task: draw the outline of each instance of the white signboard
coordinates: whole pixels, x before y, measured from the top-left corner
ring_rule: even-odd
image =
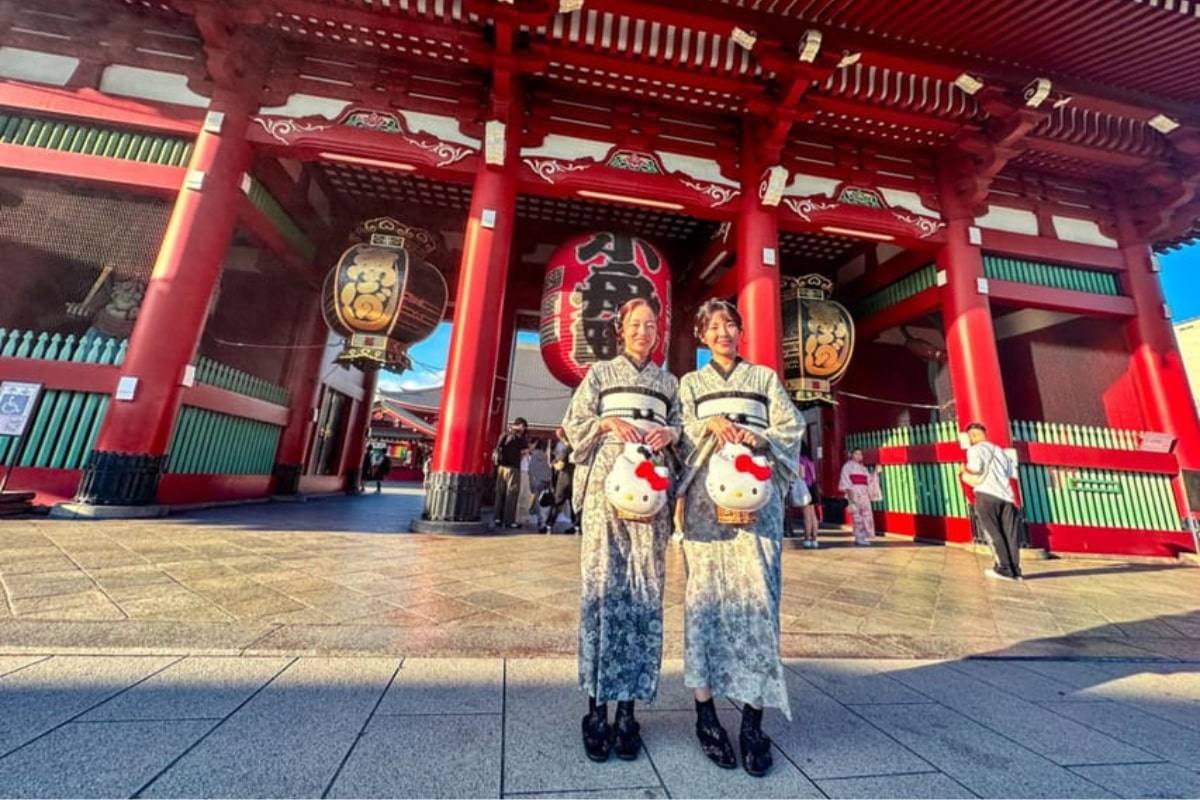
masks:
[[[22,436],[33,411],[39,393],[42,388],[41,384],[7,381],[0,383],[0,436]]]

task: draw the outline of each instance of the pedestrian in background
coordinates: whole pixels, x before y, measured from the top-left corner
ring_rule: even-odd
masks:
[[[863,463],[863,450],[856,448],[850,453],[851,459],[843,465],[837,489],[844,493],[849,503],[849,508],[852,514],[853,533],[856,546],[870,546],[875,530],[871,500],[871,483],[874,478],[873,474]]]
[[[978,522],[991,544],[995,558],[994,567],[984,572],[988,577],[1011,580],[1021,580],[1019,529],[1019,515],[1011,482],[1017,477],[1017,464],[1015,455],[986,440],[986,427],[980,423],[972,422],[966,430],[970,445],[967,450],[967,463],[960,471],[961,480],[973,488],[975,496],[975,509]]]
[[[521,472],[521,462],[524,452],[529,448],[526,437],[527,423],[523,417],[516,417],[509,427],[509,431],[502,435],[497,444],[492,457],[497,467],[496,495],[494,516],[496,525],[515,529],[521,527],[517,519]]]
[[[546,446],[540,439],[533,439],[528,457],[528,476],[531,499],[526,511],[534,528],[544,533],[549,532],[543,520],[553,502],[552,498],[544,498],[545,493],[552,492],[551,486],[553,476],[550,466]],[[549,503],[543,504],[543,499],[550,499]]]
[[[571,458],[572,449],[567,440],[565,431],[560,425],[555,432],[556,440],[553,446],[551,463],[554,474],[554,502],[548,522],[548,533],[552,531],[564,507],[569,511],[569,524],[566,533],[575,533],[576,527],[575,510],[571,500],[574,472],[574,465]]]
[[[816,506],[819,501],[819,488],[817,483],[815,466],[811,460],[809,447],[806,442],[802,447],[799,459],[799,479],[806,489],[807,502],[799,505],[803,526],[803,538],[802,547],[808,549],[817,549],[819,545],[817,535],[818,525]],[[805,499],[803,494],[800,499]]]

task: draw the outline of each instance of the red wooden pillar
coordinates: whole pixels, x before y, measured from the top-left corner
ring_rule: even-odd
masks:
[[[679,377],[695,370],[698,345],[694,332],[694,318],[698,305],[690,302],[680,302],[673,311],[670,331],[663,334],[670,336],[667,366],[670,372]],[[675,296],[680,296],[676,291]]]
[[[980,422],[987,428],[989,440],[1005,448],[1011,444],[1007,407],[989,301],[985,287],[981,249],[970,242],[969,233],[972,221],[969,217],[957,216],[947,221],[947,242],[937,253],[937,268],[945,273],[945,283],[940,294],[951,381],[955,397],[960,431],[973,422]]]
[[[822,407],[821,448],[819,470],[819,479],[823,495],[827,497],[838,497],[837,487],[841,469],[846,459],[845,442],[847,431],[847,414],[844,401],[836,405]],[[814,451],[813,456],[818,456]]]
[[[349,426],[342,463],[342,472],[346,477],[345,490],[349,493],[356,493],[360,491],[360,479],[375,396],[378,383],[379,369],[373,368],[364,371],[363,384],[363,396],[355,408],[354,415]]]
[[[250,116],[239,100],[218,94],[197,138],[186,179],[176,199],[120,373],[123,383],[132,389],[132,399],[114,399],[109,407],[77,492],[77,500],[85,504],[113,506],[148,505],[154,500],[180,403],[185,368],[193,358],[204,327],[207,309],[234,231],[241,180],[252,156],[246,136]]]
[[[485,482],[491,479],[491,470],[484,468],[493,443],[487,440],[490,397],[496,368],[514,223],[519,147],[523,115],[515,99],[508,104],[503,165],[489,165],[481,157],[473,189],[459,273],[452,333],[434,451],[422,518],[413,521],[413,530],[428,532],[447,530],[486,529],[486,523],[480,521],[480,505]]]
[[[768,366],[782,374],[782,320],[777,210],[761,204],[759,186],[766,165],[761,157],[756,125],[746,121],[741,150],[741,203],[737,227],[737,260],[735,268],[738,288],[738,307],[745,327],[741,350],[743,356],[751,362]]]
[[[1131,349],[1130,366],[1141,402],[1144,417],[1150,429],[1169,433],[1177,438],[1176,454],[1185,469],[1200,469],[1200,423],[1166,307],[1159,278],[1148,245],[1138,237],[1126,214],[1119,212],[1119,238],[1127,270],[1124,276],[1125,291],[1134,301],[1137,315],[1125,324],[1125,333]]]
[[[489,449],[480,453],[481,461],[476,468],[481,473],[488,473],[491,468],[490,449],[498,439],[507,424],[505,402],[508,396],[514,369],[513,358],[516,317],[513,309],[507,307],[503,313],[502,325],[497,347],[497,359],[492,390],[490,396],[488,426],[484,441]],[[518,409],[507,409],[512,416],[520,416],[522,412]]]
[[[289,412],[287,422],[280,436],[273,472],[274,478],[274,494],[279,495],[292,495],[297,494],[314,426],[314,413],[328,330],[320,311],[320,297],[314,294],[313,301],[304,311],[294,343],[298,348],[291,351],[287,363],[287,386],[289,393]]]

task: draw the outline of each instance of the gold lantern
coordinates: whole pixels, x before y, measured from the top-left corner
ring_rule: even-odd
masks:
[[[443,317],[447,302],[447,287],[443,275],[425,259],[437,249],[437,242],[428,231],[386,217],[366,221],[355,231],[357,242],[344,251],[326,278],[322,292],[324,318],[332,330],[346,337],[346,342],[337,362],[367,368],[384,366],[401,371],[411,366],[406,349],[430,335]]]
[[[854,345],[854,326],[852,317],[844,306],[828,298],[833,288],[833,282],[821,275],[810,274],[799,278],[783,277],[781,284],[783,326],[784,376],[785,385],[797,401],[833,402],[832,387],[844,374],[849,365]]]

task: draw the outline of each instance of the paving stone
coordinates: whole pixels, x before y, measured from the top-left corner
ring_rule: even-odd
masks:
[[[899,775],[884,775],[868,777],[817,780],[818,787],[830,798],[905,798],[975,798],[974,794],[946,775],[936,772]]]
[[[988,685],[1030,701],[1041,702],[1049,701],[1054,702],[1070,698],[1076,688],[1069,685],[1023,668],[1020,662],[1008,662],[994,659],[978,660],[969,659],[946,663],[949,668],[967,675]]]
[[[254,657],[189,657],[178,662],[84,715],[82,721],[125,720],[153,720],[203,718],[224,718],[289,664],[291,659]]]
[[[1065,718],[1007,692],[995,688],[940,663],[893,673],[897,680],[997,733],[1023,744],[1062,765],[1095,763],[1134,762],[1148,760],[1150,754]]]
[[[212,721],[175,721],[168,722],[112,722],[99,724],[81,723],[67,724],[0,760],[0,794],[11,797],[129,797],[214,726]]]
[[[141,794],[147,797],[317,797],[326,789],[397,669],[398,660],[364,658],[352,659],[311,658],[299,660],[167,770]]]
[[[850,704],[865,703],[882,703],[929,702],[930,698],[913,691],[894,679],[889,673],[901,669],[915,662],[852,661],[842,660],[805,659],[787,661],[787,666],[825,693],[842,703]]]
[[[460,714],[501,713],[503,706],[504,663],[502,659],[442,659],[410,658],[405,660],[377,710],[377,715],[412,714]]]
[[[779,712],[769,711],[764,715],[764,728],[779,748],[812,779],[834,778],[931,770],[930,764],[865,720],[853,711],[792,673],[788,674],[788,683],[793,719],[790,723]]]
[[[1113,700],[1195,731],[1200,731],[1200,675],[1193,664],[1160,664],[1141,662],[1121,662],[1091,664],[1081,685],[1077,693],[1077,699],[1106,699]],[[1053,667],[1038,663],[1030,666],[1040,671]]]
[[[1106,701],[1072,701],[1042,704],[1047,709],[1134,745],[1156,756],[1194,769],[1200,753],[1200,731],[1183,727],[1125,704]]]
[[[659,785],[654,787],[616,787],[609,789],[570,791],[557,791],[545,793],[505,793],[504,798],[526,798],[533,800],[540,798],[559,798],[566,800],[596,798],[604,800],[615,797],[628,798],[635,800],[656,800],[670,797]]]
[[[686,712],[666,711],[641,716],[642,736],[648,754],[667,791],[674,797],[821,797],[820,791],[789,761],[776,750],[774,764],[768,775],[761,778],[754,778],[741,769],[723,770],[708,760],[701,750],[694,732],[695,714]],[[734,710],[721,710],[718,715],[736,743],[740,715]]]
[[[501,760],[501,717],[497,714],[461,716],[376,716],[358,741],[329,792],[329,797],[498,797],[500,792]]]
[[[599,789],[615,791],[623,786],[656,786],[659,781],[648,759],[640,758],[633,762],[598,764],[588,760],[582,748],[580,722],[587,709],[586,697],[578,687],[575,659],[511,659],[507,661],[504,785],[507,792],[559,792]],[[647,722],[654,715],[644,713]]]
[[[0,677],[45,660],[50,656],[15,656],[0,656]]]
[[[1174,764],[1115,764],[1073,767],[1074,771],[1119,796],[1134,798],[1163,798],[1200,797],[1200,775],[1196,772]]]
[[[65,722],[170,664],[176,659],[165,657],[108,657],[60,656],[31,665],[0,678],[0,754],[4,754]]]
[[[865,705],[855,709],[874,724],[966,788],[982,797],[1098,797],[1109,795],[1098,786],[1039,755],[949,709],[934,705]]]

